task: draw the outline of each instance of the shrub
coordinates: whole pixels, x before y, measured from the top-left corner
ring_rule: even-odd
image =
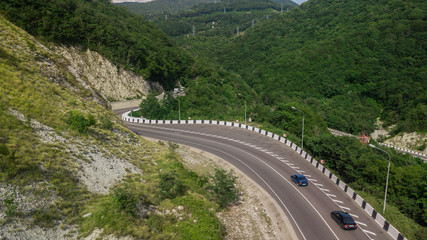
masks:
[[[134,193],[126,186],[124,187],[119,187],[114,190],[114,197],[115,201],[119,204],[120,208],[125,211],[128,215],[136,216],[137,212],[137,204],[138,200]]]
[[[186,186],[183,183],[179,178],[179,177],[175,171],[171,171],[171,172],[162,173],[160,177],[160,182],[159,186],[160,190],[160,196],[163,200],[167,198],[172,199],[176,197],[184,194],[186,190]]]
[[[217,203],[221,208],[225,208],[229,204],[237,200],[238,198],[238,191],[235,186],[235,183],[237,178],[232,170],[228,172],[222,169],[217,169],[216,167],[214,176],[211,176],[210,178],[212,182],[208,185],[208,190],[211,190]]]
[[[96,122],[94,116],[91,114],[88,115],[88,118],[84,117],[82,113],[78,111],[74,110],[68,113],[68,118],[66,121],[70,126],[72,129],[76,130],[80,133],[86,133],[89,127],[95,124]]]

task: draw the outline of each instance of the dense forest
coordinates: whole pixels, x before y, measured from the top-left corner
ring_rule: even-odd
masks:
[[[170,14],[187,11],[188,10],[194,10],[194,6],[198,5],[203,6],[209,6],[202,3],[210,3],[215,5],[220,8],[228,7],[237,3],[239,4],[248,6],[248,2],[244,0],[243,1],[229,0],[156,0],[145,3],[126,3],[116,4],[123,6],[133,13],[149,17],[155,16],[159,14],[169,13]],[[271,1],[267,1],[292,6],[296,6],[297,4],[290,0],[275,0]],[[266,2],[263,0],[259,1],[253,1],[249,4],[258,4],[258,2]],[[249,10],[253,10],[253,7],[245,8]]]
[[[200,4],[187,11],[170,15],[166,19],[164,14],[153,16],[153,22],[169,35],[174,36],[177,42],[196,57],[202,59],[208,59],[209,63],[237,73],[257,92],[262,104],[274,106],[282,102],[297,101],[306,103],[325,119],[329,127],[355,134],[372,132],[376,127],[376,121],[379,116],[386,126],[397,125],[392,134],[415,131],[427,132],[426,86],[425,37],[425,3],[421,1],[399,3],[402,1],[387,2],[364,2],[310,1],[292,11],[279,14],[280,5],[267,1],[251,1],[237,0],[219,4]],[[274,125],[280,124],[274,121],[269,122]]]
[[[237,26],[242,32],[254,24],[258,24],[270,17],[279,13],[281,6],[268,0],[257,1],[252,3],[244,0],[239,1],[225,2],[218,4],[202,4],[195,6],[190,10],[170,15],[166,17],[161,15],[156,16],[152,18],[156,25],[169,35],[174,37],[181,36],[185,37],[193,34],[193,26],[195,33],[199,35],[213,37],[224,36],[229,37],[237,32]]]
[[[190,55],[179,49],[170,38],[144,18],[130,13],[124,9],[114,6],[107,0],[84,1],[80,0],[2,0],[0,6],[0,13],[10,20],[30,33],[46,40],[58,43],[79,45],[98,52],[118,64],[135,71],[150,80],[160,82],[166,90],[173,89],[178,80],[192,79],[192,67],[194,63]]]
[[[397,123],[396,132],[409,131],[427,132],[427,103],[426,38],[426,13],[427,3],[423,1],[373,1],[331,1],[311,0],[285,14],[281,15],[230,41],[216,56],[223,67],[241,74],[244,79],[261,96],[265,105],[273,105],[294,100],[306,104],[322,115],[330,127],[357,134],[363,130],[369,133],[375,128],[375,120],[379,115],[387,126]]]
[[[211,2],[215,2],[215,0],[157,0],[144,3],[135,3],[127,2],[118,4],[116,5],[122,6],[126,8],[130,11],[136,14],[142,15],[148,17],[158,14],[165,13],[174,13],[187,10],[197,4]]]

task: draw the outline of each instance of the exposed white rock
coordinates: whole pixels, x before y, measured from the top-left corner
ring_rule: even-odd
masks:
[[[107,59],[96,52],[90,50],[82,51],[74,47],[57,47],[55,50],[70,62],[68,69],[83,85],[87,85],[84,80],[87,80],[90,85],[109,100],[112,101],[119,101],[131,98],[138,98],[149,93],[153,88],[161,91],[162,90],[159,84],[147,81],[142,77],[130,71],[127,71],[113,64]]]

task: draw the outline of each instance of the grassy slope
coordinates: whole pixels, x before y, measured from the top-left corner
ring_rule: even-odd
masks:
[[[205,236],[215,240],[222,236],[222,229],[215,214],[216,205],[208,200],[206,191],[198,185],[198,177],[185,170],[179,162],[180,156],[174,153],[174,149],[150,143],[128,131],[114,114],[94,101],[90,91],[84,89],[66,69],[67,64],[63,59],[44,48],[29,35],[0,16],[0,176],[2,189],[16,189],[0,195],[4,207],[0,211],[3,219],[0,223],[0,228],[6,234],[6,227],[19,221],[24,225],[66,229],[71,225],[81,227],[81,234],[88,235],[95,227],[104,228],[105,232],[123,235],[131,235],[138,238],[199,238]],[[101,155],[104,160],[112,158],[130,162],[144,174],[128,174],[125,182],[117,184],[116,190],[106,194],[92,194],[77,176],[82,170],[83,163],[91,164],[94,160],[90,156],[91,151]],[[176,172],[178,178],[182,179],[187,191],[173,199],[163,199],[159,197],[160,172]],[[70,128],[66,121],[70,110],[77,110],[84,116],[93,115],[96,121],[95,125],[91,126],[86,134],[80,134]],[[148,205],[160,212],[175,208],[179,205],[184,206],[182,221],[172,214],[141,216],[141,212],[134,207],[138,205],[149,209]],[[17,111],[26,117],[23,121],[17,119],[10,111]],[[36,126],[38,122],[53,129],[46,131]],[[36,205],[33,209],[25,211],[25,204]],[[82,218],[88,211],[92,213],[90,217]],[[32,198],[21,198],[25,195]],[[197,225],[193,220],[198,218]],[[76,234],[71,231],[69,236]]]

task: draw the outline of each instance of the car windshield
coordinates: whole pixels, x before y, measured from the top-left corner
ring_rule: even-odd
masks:
[[[306,177],[304,176],[298,176],[298,179],[301,180],[306,180]]]

